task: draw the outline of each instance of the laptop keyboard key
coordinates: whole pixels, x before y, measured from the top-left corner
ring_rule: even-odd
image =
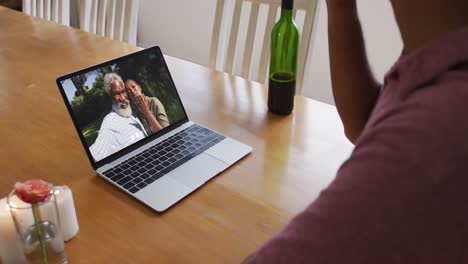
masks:
[[[144,181],[146,184],[150,184],[156,180],[151,177],[150,177],[148,178]]]
[[[128,190],[134,186],[134,183],[133,182],[129,182],[124,185],[122,187]]]
[[[117,182],[123,178],[124,178],[124,175],[122,174],[116,174],[114,177],[110,178],[112,181]]]
[[[190,152],[194,152],[196,149],[196,147],[189,147],[188,150]]]
[[[209,136],[204,139],[206,141],[210,141],[216,138],[217,135],[215,134],[213,134]]]
[[[148,171],[149,170],[155,167],[156,165],[152,163],[148,163],[145,167]]]
[[[150,151],[150,153],[154,155],[155,154],[157,153],[157,150],[152,148]]]
[[[129,170],[136,171],[139,167],[139,166],[135,164],[136,165],[132,165],[129,169]]]
[[[182,151],[178,149],[174,149],[172,152],[173,154],[177,154],[181,152]]]
[[[120,185],[121,185],[121,186],[132,180],[132,178],[128,176],[126,177],[125,177],[121,179],[116,183]]]
[[[134,193],[138,192],[140,189],[137,187],[133,187],[129,189],[129,192]]]
[[[147,183],[143,182],[141,182],[137,184],[137,187],[141,189],[147,186]]]
[[[143,181],[143,179],[139,177],[138,177],[134,179],[133,180],[134,183],[139,183]]]
[[[150,177],[150,176],[152,176],[147,173],[143,173],[145,174],[141,174],[139,177],[143,179],[146,179]]]

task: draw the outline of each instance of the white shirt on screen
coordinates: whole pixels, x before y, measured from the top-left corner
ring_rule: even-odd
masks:
[[[147,135],[140,120],[132,115],[128,118],[120,116],[114,109],[110,113],[105,116],[102,123],[96,140],[93,145],[90,146],[90,151],[94,159],[98,161],[144,138]]]

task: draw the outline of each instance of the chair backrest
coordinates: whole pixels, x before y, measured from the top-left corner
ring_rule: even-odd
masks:
[[[80,27],[82,30],[117,40],[127,42],[131,44],[136,45],[139,0],[81,0],[80,7]]]
[[[22,11],[27,14],[58,23],[69,26],[70,24],[70,0],[22,0]]]
[[[241,13],[243,4],[249,1],[251,5],[244,48],[241,65],[241,76],[245,78],[250,79],[264,83],[267,79],[269,66],[270,48],[270,34],[279,14],[279,10],[281,6],[281,0],[235,0],[233,13],[227,45],[227,50],[223,50],[225,47],[220,48],[221,30],[223,23],[223,16],[230,12],[227,10],[228,0],[217,0],[210,52],[209,67],[221,70],[233,74],[234,64],[234,59],[237,48],[239,31]],[[294,0],[294,15],[297,19],[297,12],[305,12],[302,28],[300,32],[300,39],[298,59],[297,93],[301,93],[302,83],[304,71],[314,19],[317,0]],[[264,27],[263,39],[260,40],[261,46],[261,52],[258,63],[259,67],[257,77],[252,78],[251,73],[251,67],[253,64],[252,57],[254,46],[254,42],[257,38],[256,33],[258,31],[259,25]],[[268,14],[265,23],[259,23],[259,10],[262,5],[267,5],[268,9]],[[226,54],[221,61],[220,56],[224,54]],[[221,67],[216,67],[221,63]]]

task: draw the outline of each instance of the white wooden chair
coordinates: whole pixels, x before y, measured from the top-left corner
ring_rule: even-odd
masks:
[[[139,0],[81,0],[80,7],[80,28],[85,31],[107,37],[111,39],[127,42],[131,44],[136,45]]]
[[[227,10],[228,0],[217,0],[210,52],[209,67],[233,74],[235,53],[238,49],[237,44],[242,41],[238,41],[239,29],[242,6],[249,1],[251,5],[248,26],[242,60],[241,72],[240,76],[263,83],[267,80],[269,67],[270,47],[270,39],[271,31],[279,16],[279,10],[281,6],[281,0],[234,0],[234,10]],[[304,21],[300,35],[300,39],[298,59],[297,94],[301,94],[302,83],[304,71],[314,19],[317,0],[294,0],[294,16],[296,17],[298,10],[305,12]],[[261,46],[261,53],[258,64],[259,66],[257,77],[251,77],[251,67],[253,64],[252,57],[254,46],[254,39],[257,43],[257,38],[256,33],[259,25],[264,26],[264,30],[263,39],[260,40]],[[230,23],[230,31],[227,44],[220,48],[221,30],[224,23]],[[268,5],[268,14],[265,23],[258,22],[259,10],[262,5]],[[223,21],[223,16],[230,12],[233,13],[231,22]],[[225,55],[223,59],[219,57]],[[217,67],[220,63],[222,67]]]
[[[22,11],[27,14],[31,16],[41,17],[40,18],[58,23],[69,26],[70,24],[70,0],[22,0]]]

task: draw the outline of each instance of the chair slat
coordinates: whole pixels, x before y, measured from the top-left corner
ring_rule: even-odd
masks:
[[[97,21],[97,34],[102,35],[100,36],[105,36],[105,28],[106,22],[105,24],[106,19],[107,5],[107,0],[99,0],[98,12]]]
[[[42,0],[37,0],[36,5],[36,16],[40,18],[44,18],[44,4]]]
[[[22,12],[24,12],[26,14],[30,15],[31,13],[31,0],[22,0]]]
[[[85,31],[90,32],[91,28],[90,30],[91,12],[92,0],[81,0],[80,3],[80,28]],[[55,1],[57,0],[53,0]]]
[[[59,19],[58,23],[68,26],[70,25],[70,4],[69,0],[59,0]]]
[[[310,0],[309,4],[310,4],[309,10],[306,14],[304,22],[304,26],[302,32],[303,33],[301,37],[300,47],[298,55],[298,69],[298,74],[296,78],[296,94],[302,94],[302,86],[304,74],[305,66],[308,55],[310,40],[313,24],[315,17],[316,6],[317,6],[316,0]]]
[[[114,39],[115,20],[116,4],[116,0],[109,0],[109,5],[107,10],[106,21],[106,37],[111,38],[109,39]]]
[[[44,0],[44,17],[46,20],[50,20],[51,18],[51,0]]]
[[[242,69],[241,76],[248,79],[249,77],[251,65],[253,49],[256,30],[259,10],[259,3],[252,3],[249,22],[246,40],[246,43],[244,49],[244,53],[242,65]]]
[[[59,5],[58,1],[60,0],[52,0],[51,18],[51,21],[58,23],[59,19]],[[84,1],[86,0],[82,0]]]
[[[225,71],[229,73],[233,73],[233,68],[235,49],[237,40],[240,18],[242,5],[242,1],[240,0],[236,0],[235,3],[234,13],[233,14],[231,30],[229,40],[227,53],[225,65]]]
[[[266,79],[268,64],[270,53],[271,32],[274,25],[278,7],[280,5],[273,4],[269,6],[268,14],[264,36],[263,43],[262,51],[261,55],[260,60],[259,72],[257,81],[264,83]]]
[[[217,0],[217,4],[216,6],[214,22],[212,34],[211,48],[210,49],[209,67],[214,68],[216,68],[216,63],[219,44],[221,27],[222,21],[222,17],[225,4],[225,0]]]
[[[37,16],[37,4],[36,0],[31,0],[30,3],[31,16]]]
[[[123,34],[123,41],[127,42],[131,44],[136,45],[137,27],[138,20],[138,16],[139,0],[126,0],[125,5],[125,16]]]
[[[90,20],[89,24],[90,24],[89,28],[89,32],[96,34],[97,30],[97,25],[98,7],[98,0],[91,0],[90,15]]]
[[[116,0],[115,18],[114,39],[121,41],[123,40],[123,35],[124,25],[123,25],[125,13],[125,0]]]

